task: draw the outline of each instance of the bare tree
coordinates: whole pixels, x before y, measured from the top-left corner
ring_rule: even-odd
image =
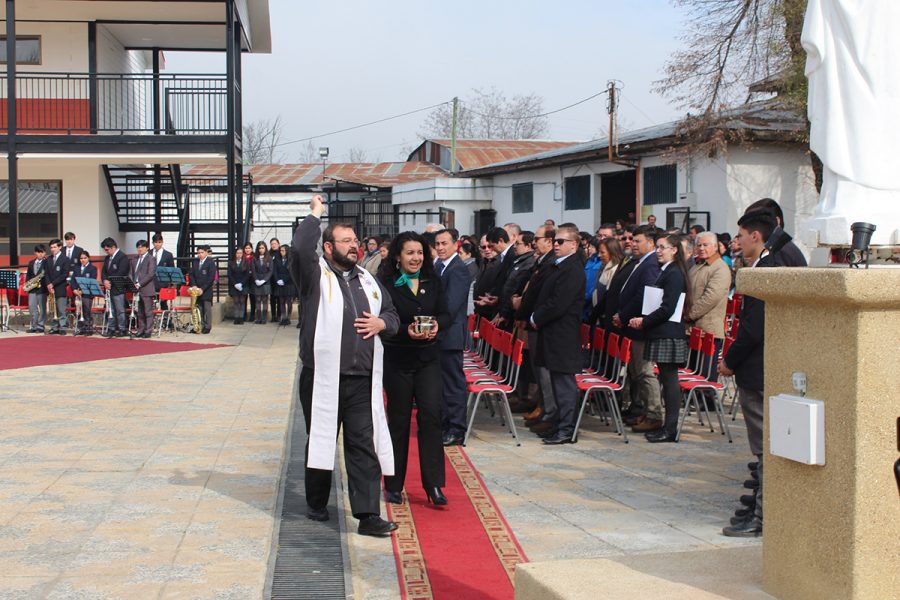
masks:
[[[347,162],[354,163],[361,163],[372,162],[366,150],[358,147],[351,147],[346,154],[346,158]]]
[[[297,162],[306,164],[322,162],[319,154],[319,150],[317,146],[313,144],[313,140],[309,140],[300,151]]]
[[[273,120],[263,119],[251,122],[244,127],[243,136],[243,159],[245,164],[273,164],[281,161],[281,155],[278,149],[283,133],[283,123],[280,115]]]
[[[544,99],[536,94],[518,95],[508,98],[501,92],[492,87],[490,90],[473,89],[470,97],[461,101],[457,121],[457,137],[464,139],[535,139],[545,137],[548,133],[549,127],[547,117],[542,115]],[[452,134],[452,105],[444,104],[429,113],[422,124],[422,132],[418,135],[423,138],[449,138]]]
[[[674,4],[688,8],[689,19],[686,31],[682,38],[686,48],[675,53],[666,65],[665,78],[656,83],[656,91],[672,99],[689,113],[679,132],[690,142],[706,146],[702,149],[711,156],[722,150],[731,142],[740,141],[743,132],[728,131],[720,126],[719,113],[725,109],[764,95],[776,94],[785,106],[805,112],[807,83],[804,73],[805,55],[800,39],[807,0],[673,0]],[[808,131],[799,138],[808,143]]]

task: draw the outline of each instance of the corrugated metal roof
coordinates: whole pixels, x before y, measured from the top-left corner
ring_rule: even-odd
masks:
[[[528,156],[563,147],[570,146],[578,142],[571,141],[531,140],[458,139],[456,153],[457,161],[463,170],[473,169],[492,164]],[[428,160],[430,156],[420,156],[420,150],[430,142],[446,148],[448,153],[452,142],[448,139],[431,139],[425,141],[410,154],[409,159],[422,158]]]
[[[20,184],[17,199],[19,213],[40,214],[54,214],[59,212],[59,184],[48,182],[29,182]],[[5,182],[0,185],[0,213],[9,213],[9,185]]]
[[[801,116],[794,111],[768,101],[723,112],[721,116],[725,119],[723,125],[730,129],[744,129],[757,132],[801,132],[806,126]],[[574,144],[527,156],[495,163],[479,168],[469,170],[491,172],[501,171],[506,167],[514,167],[532,162],[551,160],[577,154],[595,152],[606,152],[609,144],[608,137],[587,142]],[[619,149],[626,145],[674,137],[680,122],[674,121],[626,133],[619,136],[618,141]]]
[[[418,161],[408,162],[365,163],[328,163],[325,167],[325,175],[326,185],[334,180],[353,183],[370,187],[386,188],[401,184],[430,179],[445,175],[444,171],[430,163]],[[245,172],[250,172],[256,185],[321,185],[323,181],[322,175],[323,165],[319,163],[297,164],[251,165]],[[185,178],[194,175],[222,175],[226,169],[221,165],[194,165],[185,171]]]

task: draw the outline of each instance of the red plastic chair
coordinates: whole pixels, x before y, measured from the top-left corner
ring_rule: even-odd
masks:
[[[524,345],[521,340],[515,340],[512,345],[511,352],[508,358],[508,376],[507,383],[495,382],[472,383],[467,386],[469,394],[467,408],[470,412],[467,428],[462,445],[466,445],[472,430],[479,400],[483,398],[497,398],[503,409],[509,429],[516,442],[517,447],[521,445],[517,433],[507,395],[516,389],[521,368]],[[511,338],[511,334],[507,334]]]
[[[708,380],[704,378],[699,380],[680,381],[679,386],[685,395],[683,403],[683,410],[679,420],[678,428],[675,441],[679,440],[685,419],[692,406],[696,407],[702,426],[703,422],[702,415],[705,413],[711,432],[714,432],[714,427],[706,406],[705,397],[699,392],[712,389],[715,393],[715,411],[723,435],[727,436],[729,443],[733,442],[724,413],[722,402],[723,383]],[[713,334],[708,332],[703,335],[701,368],[705,373],[715,359],[715,339]]]
[[[617,395],[623,388],[627,367],[630,361],[631,340],[625,337],[621,338],[621,344],[617,346],[613,340],[618,338],[617,334],[610,334],[607,344],[608,354],[612,343],[612,353],[615,355],[612,380],[605,377],[576,377],[578,389],[584,392],[580,406],[578,416],[572,438],[575,442],[587,406],[592,399],[596,402],[595,407],[598,414],[605,414],[611,417],[616,433],[623,436],[623,443],[628,443],[627,433],[621,415],[618,403]]]

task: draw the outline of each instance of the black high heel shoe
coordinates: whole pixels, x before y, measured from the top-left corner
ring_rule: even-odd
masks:
[[[437,487],[426,488],[425,491],[427,496],[430,503],[434,504],[436,506],[444,506],[448,504],[448,500],[443,494],[441,488]]]
[[[386,491],[386,502],[394,504],[403,504],[402,493],[400,492],[396,492]]]

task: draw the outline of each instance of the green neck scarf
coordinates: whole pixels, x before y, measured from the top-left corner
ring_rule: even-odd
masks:
[[[400,276],[395,280],[394,285],[396,287],[401,287],[404,285],[408,285],[412,290],[412,280],[419,278],[420,271],[410,274],[402,272]]]

